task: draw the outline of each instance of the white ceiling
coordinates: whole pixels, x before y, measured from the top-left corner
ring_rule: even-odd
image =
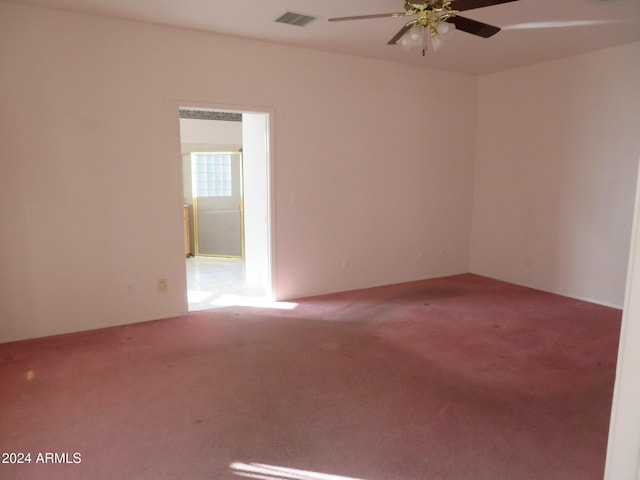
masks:
[[[640,41],[640,0],[524,0],[463,12],[463,16],[498,26],[504,30],[486,40],[457,30],[443,48],[424,57],[417,51],[407,51],[399,46],[387,46],[387,42],[407,20],[388,18],[329,23],[327,19],[332,17],[403,11],[403,0],[9,0],[15,3],[25,4],[206,31],[314,49],[471,74],[484,74],[636,41]],[[319,17],[304,28],[273,22],[286,10]]]

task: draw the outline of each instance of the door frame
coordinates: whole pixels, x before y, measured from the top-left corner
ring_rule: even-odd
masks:
[[[269,107],[238,105],[197,100],[178,99],[173,101],[179,124],[180,114],[180,109],[192,109],[227,113],[264,115],[266,119],[265,145],[266,173],[264,180],[267,193],[265,198],[266,208],[266,234],[263,240],[265,244],[266,258],[265,296],[270,300],[274,301],[278,299],[274,280],[276,276],[275,245],[275,212],[273,207],[275,203],[274,160],[274,138],[275,110]],[[185,306],[188,312],[187,302],[186,263],[184,267],[185,277],[184,288]],[[184,257],[183,251],[180,257]],[[180,144],[180,134],[178,140]]]

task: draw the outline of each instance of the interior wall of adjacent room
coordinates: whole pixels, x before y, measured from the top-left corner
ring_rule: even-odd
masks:
[[[479,81],[477,139],[474,187],[471,258],[471,272],[541,289],[620,307],[623,301],[640,143],[640,42],[610,49],[481,77]]]
[[[180,126],[182,150],[183,153],[212,151],[217,152],[223,152],[238,151],[242,146],[242,123],[238,121],[214,120],[186,118],[180,118]]]
[[[178,105],[229,105],[273,112],[273,216],[274,288],[281,299],[466,272],[469,261],[472,167],[476,103],[476,81],[473,77],[203,33],[0,2],[0,85],[2,93],[0,156],[3,160],[0,194],[2,235],[0,239],[0,342],[174,316],[187,312],[182,220],[182,176]],[[158,293],[157,278],[168,278],[168,292]],[[442,141],[445,132],[455,132],[455,141]],[[136,285],[134,295],[125,295],[129,283]],[[229,74],[219,74],[221,64]]]

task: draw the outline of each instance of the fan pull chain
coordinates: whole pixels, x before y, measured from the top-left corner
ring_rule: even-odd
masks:
[[[423,29],[423,43],[422,56],[425,56],[427,51],[428,43],[429,32],[427,28],[426,27],[422,27]]]

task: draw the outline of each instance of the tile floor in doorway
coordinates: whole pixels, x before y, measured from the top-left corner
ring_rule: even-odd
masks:
[[[240,259],[211,257],[201,257],[186,258],[189,311],[203,310],[232,305],[246,305],[265,299],[265,292],[245,285],[245,276],[244,261]]]

